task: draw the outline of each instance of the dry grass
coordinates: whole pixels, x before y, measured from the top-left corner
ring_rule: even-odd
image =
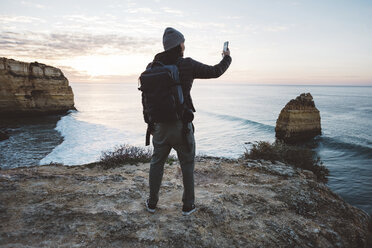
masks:
[[[326,182],[329,174],[329,170],[325,167],[320,159],[312,149],[304,147],[298,146],[288,145],[280,141],[278,141],[271,143],[263,141],[260,141],[253,144],[250,150],[246,149],[246,151],[244,154],[244,158],[249,159],[259,159],[268,160],[274,163],[278,161],[292,165],[296,167],[312,171],[317,177],[321,181]]]
[[[109,168],[118,167],[125,164],[133,164],[150,162],[152,154],[151,149],[132,146],[125,144],[116,147],[113,151],[106,151],[102,152],[99,163],[101,165],[105,168]]]
[[[126,144],[115,147],[114,151],[106,151],[102,152],[99,163],[93,163],[99,165],[106,169],[110,168],[119,167],[126,164],[130,164],[147,163],[151,161],[152,154],[152,150],[149,148],[145,148],[127,145]],[[178,161],[176,156],[169,155],[165,163],[171,164],[174,162]]]

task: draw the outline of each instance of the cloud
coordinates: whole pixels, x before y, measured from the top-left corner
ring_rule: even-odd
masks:
[[[179,16],[183,17],[181,16],[183,16],[183,12],[179,10],[170,8],[168,7],[165,7],[161,8],[165,13],[172,14]]]
[[[163,28],[157,28],[163,25],[162,24],[155,15],[139,14],[134,17],[129,14],[122,16],[117,16],[109,14],[106,14],[102,16],[95,16],[79,14],[80,15],[66,15],[62,16],[61,20],[56,21],[53,25],[53,28],[65,32],[89,33],[100,34],[123,34],[135,37],[149,37],[157,35],[157,32]],[[159,25],[154,26],[155,22]]]
[[[79,71],[74,68],[69,66],[65,66],[61,65],[62,66],[54,65],[61,69],[64,74],[68,79],[71,82],[103,82],[118,83],[129,82],[134,83],[132,82],[137,82],[139,74],[121,75],[103,75],[93,76],[88,73],[84,71]]]
[[[77,15],[67,15],[63,16],[63,19],[73,22],[86,23],[90,23],[92,26],[92,23],[95,23],[103,21],[103,18],[101,17],[95,16]]]
[[[227,26],[225,23],[211,22],[201,22],[189,21],[187,22],[178,22],[178,25],[189,28],[198,29],[213,29],[211,28],[222,29],[227,28]]]
[[[132,14],[140,14],[138,13],[145,14],[158,14],[159,12],[152,10],[154,9],[146,8],[130,8],[125,11],[126,12]]]
[[[0,32],[0,56],[8,56],[29,57],[41,59],[64,59],[78,56],[95,55],[128,54],[137,53],[145,53],[151,51],[151,47],[156,41],[150,38],[143,38],[111,34],[107,35],[103,35],[80,33],[52,33],[30,32],[21,33],[13,32]]]
[[[21,4],[25,5],[25,6],[37,8],[42,9],[46,9],[46,6],[44,5],[31,2],[25,1],[21,1]]]
[[[137,82],[138,80],[139,75],[137,74],[132,74],[130,75],[103,75],[95,76],[90,78],[90,81],[97,81],[114,83],[131,82],[129,83]]]
[[[45,23],[45,20],[44,20],[40,18],[28,16],[18,16],[4,15],[0,15],[0,24],[9,25],[7,24],[20,23],[33,23],[37,22],[41,23]]]
[[[127,30],[128,26],[124,24],[117,21],[117,17],[112,15],[107,14],[103,16],[93,16],[83,15],[66,15],[62,16],[62,19],[54,23],[54,27],[60,30],[83,32],[94,33],[100,33],[104,32],[105,33],[110,32],[115,33],[121,30]]]
[[[81,71],[79,71],[74,68],[70,66],[56,65],[52,65],[55,66],[62,70],[62,71],[65,76],[65,77],[69,79],[69,81],[78,82],[85,82],[89,80],[90,76],[87,72]]]
[[[155,11],[154,9],[148,8],[133,8],[133,7],[125,10],[125,12],[132,14],[150,14],[155,15],[164,14],[170,14],[175,15],[181,17],[183,16],[183,12],[181,10],[173,9],[168,7],[164,7],[160,8],[162,10],[160,11]]]

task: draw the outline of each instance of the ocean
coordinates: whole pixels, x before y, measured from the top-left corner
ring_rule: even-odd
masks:
[[[192,92],[193,100],[197,111],[194,119],[197,154],[237,158],[242,155],[247,147],[246,143],[264,140],[271,142],[275,140],[275,123],[280,112],[287,102],[302,93],[310,92],[321,115],[322,135],[315,139],[317,145],[316,150],[323,163],[331,171],[327,185],[348,202],[372,214],[372,87],[332,86],[307,86],[231,84],[217,82],[212,80],[207,81],[195,80]],[[98,161],[103,151],[111,150],[122,143],[137,146],[144,146],[146,126],[143,120],[140,93],[137,89],[138,84],[82,83],[71,83],[75,97],[75,105],[78,111],[72,111],[64,116],[58,116],[1,120],[0,127],[10,133],[10,139],[0,142],[0,168],[48,164],[52,162],[74,165]]]

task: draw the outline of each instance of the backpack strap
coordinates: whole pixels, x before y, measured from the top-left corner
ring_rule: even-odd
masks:
[[[177,58],[175,65],[178,67],[179,63],[183,60],[183,57],[178,57],[180,58]]]
[[[164,64],[162,62],[158,61],[154,61],[150,63],[148,67],[151,68],[152,68],[157,65],[160,66],[164,66]]]

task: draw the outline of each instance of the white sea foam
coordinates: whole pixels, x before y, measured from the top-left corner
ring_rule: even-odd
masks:
[[[64,140],[59,146],[55,147],[53,151],[40,161],[40,164],[48,164],[52,162],[61,163],[67,165],[72,165],[83,164],[98,161],[103,150],[111,150],[117,145],[130,142],[134,137],[135,135],[117,129],[82,121],[76,119],[76,112],[63,117],[57,124],[56,130],[59,131],[64,138]]]

